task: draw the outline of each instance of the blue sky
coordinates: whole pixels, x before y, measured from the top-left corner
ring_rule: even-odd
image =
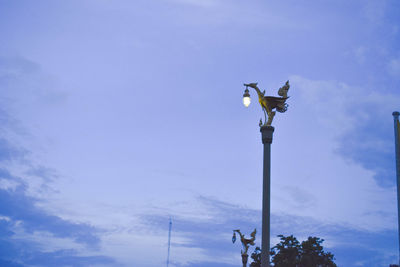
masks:
[[[261,89],[274,96],[288,78],[291,84],[288,112],[275,116],[273,124],[275,130],[272,151],[271,244],[277,243],[277,234],[294,235],[301,241],[313,235],[325,239],[324,247],[335,255],[338,266],[385,266],[397,262],[398,252],[393,124],[392,111],[400,109],[400,4],[393,0],[316,1],[148,0],[125,1],[118,0],[40,1],[0,1],[0,262],[2,266],[162,266],[166,261],[169,216],[173,223],[170,267],[231,267],[240,265],[240,245],[231,243],[232,230],[239,228],[249,234],[255,227],[259,230],[256,241],[259,246],[261,227],[262,146],[258,123],[263,114],[252,91],[253,102],[247,110],[242,104],[243,82],[258,82]]]

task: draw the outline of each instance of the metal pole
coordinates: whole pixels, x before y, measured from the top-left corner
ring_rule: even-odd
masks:
[[[262,216],[262,238],[261,261],[261,267],[270,267],[270,254],[269,256],[270,248],[270,191],[270,186],[271,156],[271,145],[273,137],[274,127],[270,126],[261,126],[260,130],[262,134],[262,142],[264,147],[263,158],[263,193]]]
[[[242,254],[242,261],[243,267],[247,267],[248,255],[249,254]]]
[[[398,122],[400,113],[396,111],[392,113],[392,114],[394,118],[394,125],[395,141],[395,145],[396,165],[397,187],[397,194],[398,214],[398,224],[399,244],[399,267],[400,265],[400,149],[399,145],[400,147],[399,141],[400,143],[399,136],[399,124]]]
[[[167,263],[167,267],[169,266],[170,249],[170,245],[171,235],[172,221],[170,217],[169,225],[169,229],[168,242],[168,250]]]

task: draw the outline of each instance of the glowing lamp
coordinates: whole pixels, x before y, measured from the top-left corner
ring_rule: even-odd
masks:
[[[250,94],[249,95],[249,91],[246,87],[244,94],[243,95],[243,103],[245,107],[248,107],[250,105],[251,101]]]

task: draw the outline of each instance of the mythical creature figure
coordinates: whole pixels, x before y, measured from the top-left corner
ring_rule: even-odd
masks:
[[[247,87],[245,88],[250,87],[256,90],[257,94],[258,94],[259,102],[262,107],[265,117],[265,121],[263,125],[260,119],[260,126],[270,126],[274,117],[276,113],[273,109],[281,113],[283,113],[287,110],[288,104],[285,103],[288,98],[287,93],[290,87],[288,80],[284,86],[280,87],[278,91],[278,95],[282,97],[265,96],[265,90],[261,92],[256,83],[243,84]],[[267,114],[268,116],[268,121],[267,118]]]
[[[243,248],[242,252],[241,250],[242,255],[247,255],[247,251],[248,251],[250,245],[255,245],[254,241],[255,241],[256,232],[256,228],[250,235],[251,237],[250,239],[246,239],[242,233],[241,233],[239,229],[237,230],[233,230],[234,234],[234,236],[233,243],[236,239],[235,232],[237,232],[240,236],[240,238]]]

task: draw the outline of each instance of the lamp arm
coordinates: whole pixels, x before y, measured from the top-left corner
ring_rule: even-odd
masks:
[[[257,93],[259,96],[264,97],[264,95],[257,86],[257,83],[251,83],[247,84],[244,84],[244,86],[253,88]]]

